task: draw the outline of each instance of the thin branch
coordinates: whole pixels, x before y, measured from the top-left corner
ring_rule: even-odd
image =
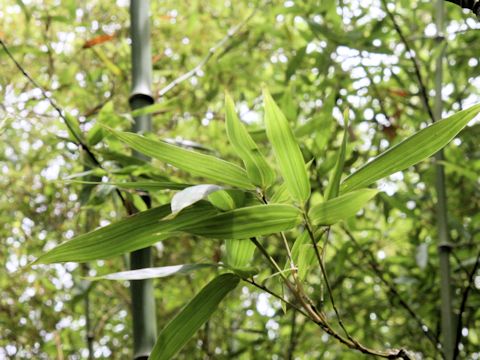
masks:
[[[0,40],[0,44],[7,55],[17,68],[30,83],[34,86],[40,90],[44,98],[45,98],[58,114],[76,141],[78,146],[80,146],[87,154],[94,164],[100,168],[104,168],[85,142],[82,139],[72,126],[62,110],[56,103],[48,94],[46,90],[38,83],[34,80],[22,66],[15,58],[1,38]],[[114,189],[121,200],[128,213],[130,213],[130,206],[128,206],[125,199],[118,188]]]
[[[378,264],[373,256],[370,252],[363,249],[354,236],[349,230],[344,227],[343,226],[343,230],[355,247],[362,252],[363,256],[366,258],[371,269],[383,284],[388,288],[389,292],[397,298],[400,304],[412,317],[417,323],[422,332],[428,339],[431,342],[435,349],[439,346],[440,342],[433,332],[429,331],[429,328],[414,310],[404,300],[400,294],[394,286],[390,282],[386,280]]]
[[[160,89],[158,93],[159,97],[163,97],[167,93],[175,87],[184,81],[187,80],[197,74],[208,62],[216,53],[220,49],[242,29],[258,11],[258,8],[256,8],[244,20],[228,31],[225,37],[223,37],[220,41],[210,48],[207,54],[194,68],[178,77],[161,89]]]
[[[312,230],[307,217],[305,217],[306,228],[311,240],[316,256],[318,262],[326,285],[328,294],[329,294],[329,298],[336,316],[338,323],[342,329],[349,340],[354,344],[358,345],[355,339],[352,338],[344,325],[339,313],[338,309],[336,306],[331,287],[329,282],[324,264],[323,259],[320,253]],[[328,229],[327,231],[327,237],[328,235]]]
[[[435,117],[432,109],[428,100],[428,91],[420,71],[420,67],[414,51],[412,49],[409,43],[403,33],[393,14],[389,9],[386,0],[382,0],[382,3],[387,14],[389,18],[392,22],[395,30],[403,43],[408,54],[412,62],[417,80],[420,88],[420,94],[428,114],[432,122],[435,122]]]
[[[474,282],[474,277],[476,273],[480,266],[480,251],[477,256],[475,264],[470,273],[468,279],[468,283],[463,292],[461,304],[457,322],[457,328],[453,359],[457,358],[459,354],[459,346],[461,339],[463,315],[466,309],[467,302],[470,291]]]

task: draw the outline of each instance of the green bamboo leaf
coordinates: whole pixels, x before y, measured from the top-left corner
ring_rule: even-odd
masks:
[[[341,192],[345,193],[356,189],[368,186],[378,180],[394,173],[405,169],[429,157],[437,152],[449,143],[480,111],[480,103],[465,110],[459,112],[447,118],[437,122],[419,131],[381,154],[346,178],[341,185]]]
[[[175,194],[171,200],[171,204],[172,214],[176,214],[185,208],[199,201],[208,197],[211,193],[224,189],[218,185],[206,184],[202,184],[189,187]]]
[[[230,142],[238,155],[243,161],[248,175],[254,184],[264,189],[272,185],[275,180],[275,173],[269,165],[246,129],[237,116],[235,109],[235,105],[231,97],[226,92],[225,97],[226,127],[227,135]]]
[[[311,208],[308,215],[315,225],[331,225],[342,220],[354,215],[372,198],[380,191],[373,189],[360,189],[335,198],[316,205]]]
[[[34,263],[44,263],[65,262],[69,261],[82,262],[99,259],[106,259],[149,246],[170,236],[175,232],[184,227],[213,217],[217,212],[215,208],[206,202],[200,202],[181,212],[175,217],[166,217],[170,212],[170,205],[165,205],[142,212],[110,225],[79,236],[56,247],[38,258]]]
[[[251,241],[242,239],[233,239],[229,240],[226,240],[225,244],[226,246],[226,264],[235,269],[242,269],[247,267],[250,263],[253,258],[256,246]]]
[[[211,316],[214,313],[222,299],[238,285],[239,279],[236,275],[228,273],[219,276],[214,279],[201,290],[160,333],[153,350],[149,357],[150,360],[168,360],[174,357],[191,338],[197,331]]]
[[[71,183],[93,185],[109,185],[124,189],[130,189],[150,191],[163,190],[182,190],[191,186],[190,184],[185,184],[166,181],[145,181],[123,182],[104,182],[88,181],[72,180],[68,180],[67,183]]]
[[[307,200],[310,195],[310,184],[304,161],[302,154],[287,120],[271,96],[267,89],[264,89],[265,122],[267,135],[272,145],[282,176],[293,199],[303,203]]]
[[[315,252],[308,233],[306,230],[297,237],[291,250],[292,259],[298,270],[297,271],[299,279],[303,280],[305,279],[309,269],[314,262],[315,258]],[[290,264],[288,259],[285,265],[285,269],[290,269]]]
[[[92,281],[97,280],[140,280],[156,278],[161,278],[176,275],[185,275],[197,270],[208,268],[215,268],[221,266],[217,264],[206,264],[202,263],[200,264],[186,264],[169,266],[145,268],[134,270],[118,272],[108,274],[94,277],[88,277],[87,279]]]
[[[223,239],[245,239],[256,236],[266,235],[291,229],[300,223],[302,217],[299,209],[290,205],[271,204],[273,205],[260,205],[241,208],[218,214],[203,221],[182,228],[182,230],[191,233],[204,236]]]
[[[246,189],[253,189],[254,187],[250,181],[245,171],[236,165],[212,156],[207,155],[186,149],[160,141],[153,140],[137,134],[126,132],[119,132],[111,130],[114,135],[137,151],[146,155],[166,162],[195,176],[203,177],[218,182]]]
[[[325,201],[338,196],[340,183],[344,167],[346,150],[346,146],[348,139],[349,111],[347,108],[344,114],[344,131],[342,143],[338,155],[337,160],[329,181],[327,188],[325,192]]]
[[[234,189],[228,189],[226,190],[221,190],[213,192],[208,195],[208,201],[213,205],[223,211],[233,210],[233,209],[241,207],[245,205],[247,194],[252,195],[240,190]]]

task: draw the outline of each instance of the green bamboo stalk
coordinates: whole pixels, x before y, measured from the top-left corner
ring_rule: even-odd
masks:
[[[450,280],[451,280],[450,257],[452,246],[450,239],[448,225],[448,215],[446,191],[444,168],[441,164],[444,157],[443,149],[436,154],[436,185],[437,199],[436,210],[438,238],[439,238],[438,249],[440,272],[441,317],[441,326],[443,338],[442,345],[444,356],[446,360],[453,360],[455,341],[455,333],[452,306],[452,294]],[[443,68],[444,50],[444,0],[437,0],[436,8],[437,46],[443,48],[436,60],[435,85],[435,95],[434,116],[436,120],[440,120],[442,116],[442,110],[443,106],[442,97]]]
[[[131,26],[130,30],[132,43],[131,49],[132,69],[132,88],[129,102],[132,110],[150,105],[154,102],[151,93],[151,81],[152,75],[149,16],[149,0],[131,0],[130,4]],[[138,360],[147,359],[156,341],[156,313],[153,284],[151,279],[147,280],[141,280],[131,281],[132,314],[133,320],[133,338],[134,342],[133,359]],[[132,270],[152,266],[151,247],[135,251],[130,254],[130,266]],[[151,115],[146,115],[134,117],[133,131],[139,133],[151,131]],[[150,203],[149,198],[145,198],[148,207]],[[142,154],[134,153],[138,157],[142,157]]]

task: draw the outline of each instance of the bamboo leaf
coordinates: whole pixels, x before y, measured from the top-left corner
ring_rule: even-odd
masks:
[[[253,258],[256,246],[251,241],[242,239],[233,239],[229,240],[226,240],[225,244],[226,246],[226,263],[231,267],[235,269],[239,269],[246,268],[250,263]]]
[[[153,140],[137,134],[126,132],[119,132],[111,130],[114,135],[137,151],[146,155],[166,162],[195,176],[203,177],[218,182],[246,189],[253,189],[254,187],[250,181],[245,171],[236,165],[212,156],[207,155],[186,149],[160,141]]]
[[[88,280],[140,280],[156,278],[161,278],[170,276],[175,275],[184,275],[197,270],[206,268],[219,267],[219,264],[181,264],[183,265],[178,265],[159,267],[144,268],[140,269],[127,271],[117,272],[95,277],[89,277]]]
[[[372,198],[378,193],[378,190],[372,189],[360,189],[316,205],[311,208],[308,214],[312,221],[315,225],[331,225],[342,220],[354,215]]]
[[[92,260],[109,258],[146,247],[170,236],[181,228],[213,217],[217,212],[213,206],[206,202],[200,202],[185,210],[173,218],[165,218],[170,212],[170,205],[165,205],[145,211],[110,225],[79,236],[56,247],[38,258],[34,263],[48,263],[74,261],[79,262],[84,262]]]
[[[346,146],[348,139],[348,125],[349,121],[348,116],[348,108],[344,113],[344,131],[342,143],[338,153],[337,161],[331,175],[327,188],[325,192],[325,201],[338,196],[340,183],[344,167],[346,150]]]
[[[202,184],[189,187],[175,194],[171,200],[171,204],[172,214],[176,214],[185,208],[201,200],[206,198],[210,194],[223,188],[217,185],[206,184]]]
[[[310,267],[314,262],[315,258],[315,253],[308,232],[304,231],[297,237],[291,250],[292,257],[293,263],[297,266],[298,270],[298,277],[302,280],[304,280],[307,274]],[[288,259],[285,265],[285,269],[291,268]]]
[[[267,89],[264,89],[265,122],[267,135],[272,145],[282,176],[293,199],[302,203],[306,201],[310,194],[310,186],[309,179],[302,154],[287,120],[271,96]]]
[[[149,357],[150,360],[168,360],[174,357],[197,331],[211,316],[217,308],[222,299],[238,285],[239,279],[236,275],[228,273],[218,276],[203,288],[175,317],[161,332],[154,347]]]
[[[405,169],[429,157],[437,152],[449,143],[480,111],[480,103],[460,112],[435,123],[419,131],[381,154],[346,178],[341,185],[341,192],[345,193],[353,190],[368,186],[378,180],[394,173]]]
[[[232,209],[238,208],[244,206],[246,199],[247,194],[243,191],[235,189],[228,189],[226,190],[222,190],[216,191],[208,195],[208,201],[213,205],[223,211],[234,210]]]
[[[68,183],[84,184],[97,185],[109,185],[125,189],[130,189],[150,191],[163,190],[182,190],[191,186],[192,185],[172,182],[166,181],[146,181],[124,182],[105,182],[87,181],[73,180],[69,180]]]
[[[291,229],[297,225],[301,220],[301,214],[300,210],[290,205],[271,204],[273,205],[260,205],[241,208],[219,214],[192,225],[183,227],[182,230],[191,233],[204,236],[223,239],[245,239],[256,236],[266,235]]]
[[[275,180],[275,174],[260,151],[248,132],[237,116],[234,103],[231,97],[226,92],[225,99],[226,125],[227,135],[238,156],[243,160],[247,174],[254,184],[264,189],[272,185]]]

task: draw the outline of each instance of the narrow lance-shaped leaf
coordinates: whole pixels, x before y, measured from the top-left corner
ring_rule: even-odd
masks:
[[[115,223],[80,236],[61,244],[38,258],[35,263],[44,263],[65,262],[69,261],[82,262],[99,259],[105,259],[146,247],[166,238],[180,229],[191,224],[205,220],[214,216],[217,212],[215,208],[206,202],[201,202],[182,212],[172,219],[165,218],[170,212],[170,205],[166,205],[145,211]]]
[[[378,193],[378,190],[372,189],[360,189],[313,206],[308,213],[309,217],[315,225],[331,225],[349,217],[354,215],[372,198]]]
[[[206,198],[210,194],[223,188],[217,185],[207,184],[202,184],[189,187],[179,192],[174,195],[171,201],[171,205],[172,213],[175,214],[179,212],[185,208],[201,200]]]
[[[230,142],[238,155],[243,160],[248,175],[254,184],[264,189],[272,185],[275,179],[275,174],[272,168],[271,168],[244,126],[241,122],[236,113],[234,103],[231,97],[226,92],[225,97],[226,127],[227,135]]]
[[[394,173],[405,169],[429,157],[437,152],[450,142],[480,111],[480,103],[460,112],[435,123],[419,131],[381,154],[346,178],[341,185],[341,191],[343,193],[367,186],[378,180]]]
[[[307,274],[310,267],[314,262],[315,256],[315,252],[311,241],[308,232],[304,231],[298,237],[295,241],[291,251],[293,263],[297,266],[298,270],[298,277],[302,280],[304,280]],[[289,269],[291,264],[287,261],[285,265],[285,269]]]
[[[303,203],[307,200],[310,195],[310,186],[309,179],[302,154],[287,120],[271,96],[267,89],[264,89],[265,122],[267,135],[272,145],[282,176],[293,199]]]
[[[92,181],[70,180],[65,181],[71,183],[81,184],[102,185],[109,185],[124,189],[130,189],[150,191],[163,190],[181,190],[189,187],[192,185],[165,181],[144,181],[122,182],[110,182]]]
[[[247,239],[251,237],[271,234],[291,229],[300,223],[302,218],[301,213],[299,209],[290,205],[273,204],[271,205],[262,205],[246,207],[237,209],[216,215],[198,223],[183,227],[181,230],[191,233],[204,236],[223,239]]]
[[[255,244],[248,240],[240,239],[231,239],[225,241],[226,253],[226,263],[230,266],[235,269],[241,269],[247,267],[250,263],[254,255],[255,249],[256,248]]]
[[[167,360],[172,359],[210,317],[214,313],[222,299],[237,286],[239,282],[239,278],[232,274],[223,274],[214,279],[201,290],[160,333],[156,343],[149,357],[150,360]]]
[[[253,189],[254,187],[250,181],[245,171],[238,166],[221,159],[186,149],[160,141],[153,140],[140,135],[126,132],[119,132],[111,130],[114,135],[137,151],[146,155],[166,162],[195,176],[203,177],[218,182],[246,189]]]
[[[349,113],[349,109],[346,109],[344,113],[344,131],[342,143],[338,153],[337,161],[331,175],[327,188],[325,192],[325,201],[330,199],[338,196],[340,183],[342,174],[344,167],[346,152],[346,146],[348,139]]]
[[[180,265],[177,265],[158,267],[145,268],[134,270],[118,272],[108,274],[94,277],[89,277],[88,280],[142,280],[146,279],[167,277],[175,275],[185,275],[197,270],[208,268],[215,268],[220,266],[216,264],[184,264]]]

